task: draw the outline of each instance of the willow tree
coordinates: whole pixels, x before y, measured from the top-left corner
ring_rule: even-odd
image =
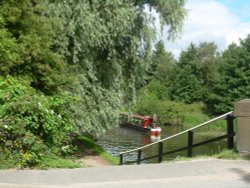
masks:
[[[129,107],[135,96],[136,90],[144,81],[143,76],[150,63],[149,58],[151,54],[152,43],[156,33],[152,27],[150,27],[154,16],[147,13],[144,9],[149,7],[154,9],[159,13],[162,25],[168,26],[169,39],[173,39],[180,30],[186,14],[184,7],[185,0],[105,0],[90,0],[86,1],[74,0],[63,1],[57,0],[51,0],[47,2],[50,7],[48,14],[51,18],[56,19],[54,27],[57,33],[56,37],[57,43],[53,48],[63,55],[77,77],[78,82],[70,90],[81,98],[78,104],[71,107],[75,115],[75,123],[80,130],[86,132],[100,133],[105,129],[117,123],[117,113],[120,106],[125,104]]]

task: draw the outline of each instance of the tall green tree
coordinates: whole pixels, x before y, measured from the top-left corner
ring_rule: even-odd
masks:
[[[163,55],[164,59],[157,65],[156,70],[154,74],[154,77],[158,80],[164,85],[168,87],[171,83],[175,75],[176,64],[177,62],[174,57],[172,53],[168,52],[165,52],[164,57]]]
[[[133,0],[127,1],[115,0],[101,1],[97,0],[87,1],[63,1],[55,0],[49,1],[50,9],[49,13],[50,17],[57,18],[55,25],[57,45],[54,46],[66,59],[69,65],[72,65],[75,69],[79,86],[71,90],[80,96],[81,100],[77,106],[71,106],[76,116],[75,122],[82,131],[101,133],[105,129],[117,123],[117,112],[121,104],[129,105],[135,96],[137,88],[140,88],[144,81],[145,71],[149,65],[149,58],[151,54],[151,46],[154,36],[154,32],[150,25],[150,16],[144,10],[146,6],[150,6],[158,11],[162,20],[162,23],[169,26],[169,37],[173,38],[180,29],[185,17],[184,1],[176,1],[172,0],[162,1],[143,1]]]
[[[208,43],[204,42],[199,44],[199,46],[195,46],[194,44],[190,44],[190,45],[186,51],[182,51],[179,61],[177,65],[176,75],[171,85],[171,94],[172,99],[182,101],[188,103],[198,102],[200,101],[204,102],[206,101],[211,89],[211,87],[216,81],[218,77],[219,57],[217,51],[217,46],[213,43]]]
[[[1,65],[0,72],[2,76],[11,75],[21,77],[28,82],[33,87],[47,94],[57,93],[64,84],[65,86],[66,80],[63,73],[66,65],[60,56],[51,49],[53,45],[53,30],[49,19],[45,15],[44,7],[41,0],[33,1],[29,0],[21,1],[12,0],[14,1],[1,0],[0,5],[0,27],[2,35],[0,36],[1,48],[1,59],[0,61]]]
[[[154,78],[158,80],[164,85],[168,85],[168,84],[172,78],[173,74],[174,67],[176,63],[176,61],[174,58],[173,54],[169,52],[167,52],[164,46],[164,42],[163,41],[159,41],[155,46],[155,49],[152,56],[151,61],[152,61],[150,66],[148,70],[147,71],[147,76],[148,76],[147,80],[148,82]]]
[[[212,93],[210,96],[207,104],[211,112],[216,113],[221,113],[226,112],[232,110],[233,104],[237,101],[246,98],[250,98],[250,71],[249,67],[250,57],[250,34],[246,39],[242,39],[239,45],[231,44],[228,48],[223,54],[222,59],[222,63],[220,69],[220,76],[217,83],[212,87]]]
[[[36,165],[41,159],[45,155],[51,152],[60,155],[62,146],[69,146],[71,138],[69,136],[73,130],[71,112],[68,110],[70,105],[74,100],[66,90],[69,79],[66,71],[67,65],[64,61],[62,56],[53,49],[54,43],[54,31],[52,25],[52,20],[46,16],[44,0],[25,0],[21,1],[17,0],[1,0],[0,3],[0,145],[1,159],[11,157],[15,163],[23,167]]]

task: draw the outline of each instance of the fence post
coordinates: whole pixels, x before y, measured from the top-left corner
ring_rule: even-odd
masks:
[[[137,160],[137,164],[140,164],[141,163],[141,159],[142,151],[141,148],[139,151],[138,149]]]
[[[161,163],[162,162],[163,154],[163,143],[161,142],[159,142],[158,155],[158,163]]]
[[[193,131],[188,131],[188,144],[187,157],[192,157],[192,153],[193,139]]]
[[[123,163],[123,154],[120,154],[120,161],[119,165],[122,165]]]
[[[233,127],[234,121],[234,117],[232,115],[228,115],[226,118],[227,124],[227,145],[228,149],[233,149],[234,147],[234,125]]]

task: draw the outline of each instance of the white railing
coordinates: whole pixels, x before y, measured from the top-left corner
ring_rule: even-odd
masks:
[[[152,146],[157,144],[162,143],[166,141],[174,138],[183,134],[188,133],[198,128],[209,125],[210,124],[215,122],[216,121],[220,120],[225,119],[229,116],[232,116],[233,115],[233,111],[231,111],[222,115],[207,121],[196,126],[189,129],[183,131],[174,135],[167,137],[158,141],[141,147],[130,150],[124,152],[120,152],[119,154],[121,158],[124,154],[126,154],[137,151],[141,151],[141,150]]]

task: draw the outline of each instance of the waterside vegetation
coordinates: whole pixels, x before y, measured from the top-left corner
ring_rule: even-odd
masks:
[[[35,165],[34,166],[28,165],[28,162],[33,162],[30,160],[35,160],[30,156],[25,156],[26,161],[20,161],[19,155],[12,154],[11,157],[3,154],[0,157],[1,164],[0,165],[0,169],[19,168],[19,169],[28,168],[44,169],[57,168],[78,168],[87,167],[86,164],[81,161],[83,158],[91,156],[99,156],[112,165],[116,165],[119,163],[119,159],[110,155],[110,154],[105,151],[97,144],[95,139],[91,136],[85,135],[86,136],[81,136],[74,140],[71,148],[64,148],[64,150],[69,150],[62,156],[57,154],[53,152],[47,152],[43,154],[39,161],[34,161]],[[24,162],[25,162],[26,166],[23,166]]]
[[[118,111],[123,104],[129,105],[134,99],[138,87],[142,82],[145,70],[150,64],[149,59],[155,34],[154,29],[150,26],[153,21],[153,17],[145,12],[146,5],[159,13],[162,24],[169,27],[169,38],[173,39],[181,28],[186,14],[184,7],[185,0],[177,1],[173,0],[155,1],[134,0],[128,1],[115,0],[109,1],[80,1],[40,0],[0,0],[0,143],[1,163],[12,159],[11,163],[21,168],[39,166],[46,156],[51,156],[56,158],[63,158],[71,155],[74,148],[73,141],[80,135],[87,133],[96,137],[104,132],[108,128],[116,126],[118,121]]]
[[[152,114],[156,113],[159,117],[159,122],[163,125],[182,125],[188,128],[203,122],[215,116],[220,115],[233,110],[234,103],[242,99],[250,98],[250,90],[249,86],[250,80],[249,62],[250,48],[250,35],[245,39],[240,40],[240,45],[232,44],[222,53],[218,52],[216,44],[212,42],[202,42],[198,45],[192,44],[186,49],[182,51],[178,60],[174,59],[174,55],[165,50],[163,42],[158,42],[152,57],[153,66],[147,80],[147,84],[139,89],[137,101],[133,107],[134,111],[141,114]]]
[[[216,44],[212,42],[205,42],[197,46],[193,44],[181,53],[179,60],[175,60],[171,52],[166,52],[163,42],[156,43],[156,31],[152,27],[154,20],[154,14],[147,14],[151,9],[155,10],[159,15],[162,27],[167,25],[168,31],[168,39],[174,39],[181,29],[188,12],[184,8],[185,0],[130,0],[126,1],[116,0],[63,1],[57,0],[0,0],[0,159],[0,168],[16,167],[20,168],[49,167],[77,167],[73,156],[78,149],[74,142],[79,139],[92,148],[100,155],[106,155],[80,135],[90,135],[96,138],[110,128],[117,126],[120,108],[146,115],[158,114],[160,122],[164,125],[182,124],[190,127],[213,116],[231,110],[233,102],[250,96],[250,73],[249,68],[250,36],[241,41],[239,45],[232,44],[221,55],[217,50]]]

